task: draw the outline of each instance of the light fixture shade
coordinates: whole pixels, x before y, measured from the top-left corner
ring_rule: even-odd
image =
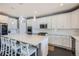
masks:
[[[20,22],[24,23],[25,22],[25,18],[22,16],[19,17]]]
[[[33,18],[34,20],[35,21],[36,21],[36,17],[35,14]]]

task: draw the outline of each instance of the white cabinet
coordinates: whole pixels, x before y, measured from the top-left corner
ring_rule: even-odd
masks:
[[[76,52],[76,56],[79,56],[79,40],[76,39],[76,43],[75,47],[76,45],[76,51],[75,49]]]
[[[26,20],[26,25],[28,26],[32,26],[33,25],[32,22],[33,24],[33,19],[28,19],[30,20]]]
[[[79,36],[73,36],[74,39],[73,39],[73,42],[74,44],[73,44],[73,48],[75,48],[75,51],[74,51],[74,49],[73,50],[74,52],[75,52],[76,56],[79,56]],[[75,43],[74,42],[75,42]]]
[[[47,56],[48,54],[48,38],[44,38],[46,39],[42,41],[41,44],[41,50],[42,56]]]
[[[61,14],[53,16],[52,17],[52,28],[56,28],[54,29],[61,28],[71,28],[71,13],[63,13],[65,14]]]
[[[59,46],[62,46],[62,38],[60,36],[56,36],[55,39],[55,44]]]
[[[17,29],[17,19],[9,18],[8,24],[8,28],[11,29]]]
[[[71,21],[72,19],[71,23],[72,21],[72,26],[70,27],[75,28],[79,28],[79,9],[72,12],[72,18]]]
[[[57,15],[56,18],[56,27],[59,28],[64,28],[65,21],[66,17],[65,18],[64,14],[59,14],[61,15]]]
[[[58,36],[53,35],[49,36],[49,43],[56,46],[63,47],[64,48],[71,49],[71,48],[72,44],[71,46],[72,42],[71,44],[72,41],[70,37],[68,36]]]
[[[49,34],[48,39],[50,40],[48,40],[50,44],[55,44],[56,42],[55,36],[50,35],[52,36],[50,36]]]
[[[66,48],[66,49],[70,49],[71,51],[72,45],[72,41],[71,37],[67,36],[63,36],[62,39],[62,46]]]
[[[32,24],[33,29],[33,33],[45,32],[49,32],[51,30],[52,26],[51,27],[52,22],[51,21],[51,17],[42,17],[44,18],[39,18],[35,20],[37,21],[33,21]],[[47,28],[45,29],[40,29],[40,24],[47,24]]]
[[[57,36],[53,35],[55,36],[52,35],[50,36],[49,37],[49,43],[52,44],[56,45],[57,46],[62,46],[62,40],[60,36]]]
[[[63,26],[64,24],[63,28],[70,29],[71,27],[71,13],[65,13],[63,17],[64,17],[63,20]]]

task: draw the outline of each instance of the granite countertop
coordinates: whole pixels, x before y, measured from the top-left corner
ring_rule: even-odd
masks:
[[[28,35],[24,34],[26,35],[22,34],[16,34],[14,35],[6,35],[6,37],[8,37],[12,39],[16,39],[16,40],[28,43],[36,46],[37,45],[47,38],[46,36],[33,35]]]
[[[71,35],[75,40],[79,40],[79,35]]]
[[[79,36],[73,36],[73,38],[76,38],[74,39],[79,40]]]

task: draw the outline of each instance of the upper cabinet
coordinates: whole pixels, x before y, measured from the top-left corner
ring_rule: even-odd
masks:
[[[63,13],[65,14],[61,14],[53,16],[52,17],[52,28],[58,29],[59,28],[71,28],[71,14],[69,13]]]
[[[70,27],[75,28],[79,28],[79,9],[74,11],[71,13],[72,15],[71,21],[72,19],[71,23],[72,21],[72,26]]]
[[[32,20],[34,19],[28,19],[30,20],[26,20],[26,26],[32,26]]]
[[[42,31],[40,28],[40,24],[47,24],[47,29],[51,30],[52,29],[71,29],[75,28],[73,29],[79,28],[79,9],[77,10],[76,10],[72,12],[65,13],[51,16],[40,18],[36,19],[36,21],[35,21],[32,19],[27,21],[27,25],[30,26],[32,26],[34,31],[38,30],[37,31],[37,32]],[[45,30],[44,29],[44,31],[45,31]]]
[[[42,18],[38,18],[34,21],[33,19],[31,20],[32,22],[33,33],[46,32],[50,32],[51,28],[52,28],[51,23],[52,25],[51,18],[52,17],[44,17]],[[46,24],[48,26],[46,28],[42,28],[41,30],[40,26],[42,24]],[[29,25],[30,25],[30,24],[29,23]]]
[[[8,17],[6,16],[0,15],[0,23],[7,23],[8,24],[8,28],[9,30],[13,29],[17,29],[17,20],[13,18]]]
[[[8,28],[11,30],[17,29],[17,19],[11,18],[9,18],[8,24]]]
[[[70,29],[74,29],[79,28],[79,9],[74,11],[73,12],[61,14],[53,16],[52,17],[52,28],[59,29],[57,28]]]

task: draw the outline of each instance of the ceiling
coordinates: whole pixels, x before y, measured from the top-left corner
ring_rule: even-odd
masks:
[[[62,3],[64,4],[56,3],[0,3],[0,12],[3,12],[9,14],[9,15],[17,17],[21,16],[28,17],[36,15],[37,16],[48,14],[57,12],[65,10],[70,9],[73,7],[77,6],[79,4],[75,3]]]

